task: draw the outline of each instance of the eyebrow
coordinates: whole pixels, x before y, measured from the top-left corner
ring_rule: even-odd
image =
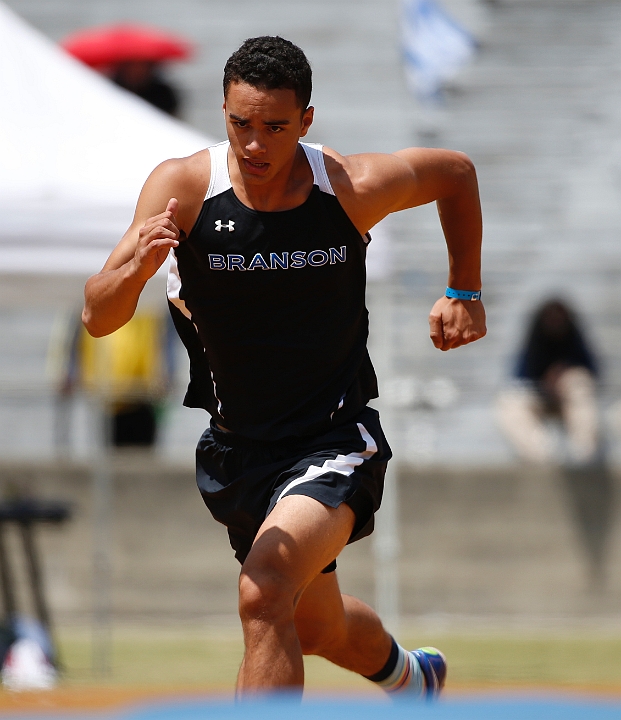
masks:
[[[275,120],[263,121],[263,124],[267,126],[276,125],[289,125],[290,121],[286,119],[281,119],[279,120]],[[229,112],[229,117],[233,120],[241,122],[248,122],[250,121],[246,118],[241,117]]]

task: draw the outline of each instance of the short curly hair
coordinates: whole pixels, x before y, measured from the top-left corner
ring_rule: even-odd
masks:
[[[303,51],[293,43],[279,36],[261,36],[245,40],[238,50],[231,55],[224,68],[223,88],[225,97],[231,83],[238,82],[246,83],[256,88],[269,90],[280,89],[290,89],[294,91],[299,105],[304,110],[309,106],[312,89],[312,73],[310,65]]]

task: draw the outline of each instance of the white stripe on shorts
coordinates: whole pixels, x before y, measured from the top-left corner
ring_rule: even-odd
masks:
[[[373,456],[378,450],[376,443],[372,437],[361,423],[356,423],[362,437],[366,444],[366,450],[360,453],[351,453],[347,455],[343,455],[339,454],[335,459],[330,459],[325,461],[322,466],[310,465],[307,469],[303,476],[292,480],[281,492],[276,502],[277,503],[293,488],[299,485],[313,480],[328,472],[336,472],[348,476],[352,474],[355,468]]]

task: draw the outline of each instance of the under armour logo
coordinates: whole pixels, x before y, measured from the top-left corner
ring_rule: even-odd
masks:
[[[215,220],[215,230],[219,232],[224,228],[230,232],[234,231],[235,222],[231,220],[226,224],[223,224],[221,220]]]

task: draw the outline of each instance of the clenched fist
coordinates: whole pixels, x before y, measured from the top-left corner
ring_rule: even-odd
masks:
[[[164,262],[170,249],[178,246],[181,234],[175,215],[178,209],[178,202],[177,198],[170,198],[164,212],[147,220],[139,232],[139,237],[134,256],[135,274],[145,280],[153,276]]]
[[[429,316],[430,336],[435,347],[445,351],[473,342],[485,336],[486,332],[485,310],[481,301],[464,301],[446,297],[442,297],[435,303]]]

